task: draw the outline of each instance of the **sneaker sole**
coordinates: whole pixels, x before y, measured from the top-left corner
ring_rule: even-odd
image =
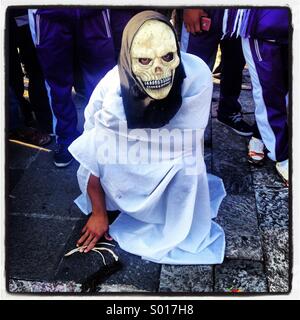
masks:
[[[72,164],[70,163],[74,160],[72,158],[69,162],[63,163],[59,163],[54,161],[55,166],[61,168],[66,167],[70,164]]]
[[[229,128],[238,134],[242,136],[252,136],[253,134],[253,132],[242,132],[237,130],[226,124],[218,119],[217,118],[218,122],[219,122],[225,126]]]

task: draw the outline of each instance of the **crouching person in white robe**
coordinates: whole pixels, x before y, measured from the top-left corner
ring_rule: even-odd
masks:
[[[212,79],[210,70],[202,60],[190,54],[180,53],[175,33],[173,27],[163,15],[152,11],[143,11],[132,18],[124,30],[121,51],[118,65],[103,78],[95,89],[85,111],[84,133],[68,149],[80,164],[77,177],[82,194],[74,201],[83,212],[91,215],[77,244],[86,247],[83,252],[89,252],[95,245],[100,237],[113,237],[122,249],[145,259],[158,263],[181,264],[214,264],[223,262],[225,245],[224,233],[221,227],[211,219],[216,217],[221,202],[226,193],[221,179],[207,174],[203,156],[203,138],[209,115],[212,91]],[[120,210],[118,218],[109,226],[106,210]]]

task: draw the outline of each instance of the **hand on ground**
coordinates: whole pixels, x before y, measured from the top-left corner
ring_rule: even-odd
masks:
[[[83,248],[79,251],[86,253],[93,249],[100,238],[103,236],[108,240],[112,240],[112,238],[108,235],[108,231],[109,225],[108,220],[107,213],[95,214],[93,213],[84,227],[81,232],[82,236],[80,238],[77,242],[77,246],[82,246],[87,248]]]

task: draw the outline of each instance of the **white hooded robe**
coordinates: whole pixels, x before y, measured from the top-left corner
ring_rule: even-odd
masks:
[[[109,233],[123,250],[157,263],[176,264],[215,264],[223,262],[225,246],[224,232],[220,226],[212,220],[216,216],[225,192],[222,180],[215,176],[207,174],[203,156],[203,145],[204,133],[209,117],[212,93],[212,78],[210,70],[202,60],[192,54],[180,53],[186,75],[182,87],[182,104],[180,109],[167,125],[159,129],[127,130],[120,132],[120,127],[127,129],[126,118],[122,101],[119,75],[117,66],[109,72],[99,83],[95,89],[85,110],[85,122],[83,134],[72,143],[68,150],[80,164],[77,175],[82,194],[74,201],[85,214],[91,213],[91,204],[87,191],[87,185],[90,174],[98,176],[105,194],[107,210],[120,210],[120,216],[109,226]],[[134,158],[134,154],[150,154],[149,145],[164,148],[164,144],[154,134],[163,129],[174,130],[178,133],[193,133],[193,139],[189,139],[188,147],[175,156],[167,158],[168,152],[163,154],[163,160],[149,162]],[[197,159],[197,173],[188,170]],[[126,162],[126,157],[131,153],[131,164]],[[113,143],[116,136],[120,143]],[[136,164],[132,163],[132,159],[136,159]],[[106,157],[109,152],[110,158]]]

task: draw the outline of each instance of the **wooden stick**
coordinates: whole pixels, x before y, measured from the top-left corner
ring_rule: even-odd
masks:
[[[41,147],[31,144],[22,142],[17,140],[9,139],[9,141],[14,143],[18,144],[32,148],[33,148],[43,151],[47,152],[51,152],[52,150]]]

